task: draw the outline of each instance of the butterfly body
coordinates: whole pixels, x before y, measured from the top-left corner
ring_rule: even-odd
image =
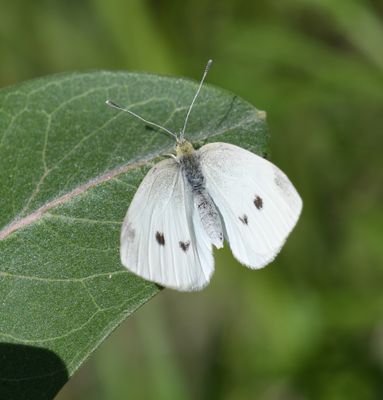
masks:
[[[202,224],[205,231],[211,240],[212,244],[219,249],[223,246],[223,233],[221,221],[219,213],[214,203],[206,189],[206,184],[204,175],[203,175],[199,152],[195,151],[191,143],[185,140],[183,143],[177,145],[176,150],[178,155],[176,159],[180,165],[181,171],[186,184],[189,185],[192,194],[194,206],[197,210]]]

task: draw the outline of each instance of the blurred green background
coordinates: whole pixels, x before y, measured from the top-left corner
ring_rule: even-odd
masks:
[[[199,78],[207,59],[215,60],[207,81],[230,90],[267,112],[271,136],[271,158],[294,182],[305,202],[301,220],[275,262],[261,271],[250,271],[234,262],[228,249],[216,253],[216,272],[210,286],[201,293],[185,294],[165,290],[124,323],[94,354],[58,396],[57,400],[98,399],[258,399],[262,400],[345,399],[383,399],[383,157],[383,1],[374,0],[188,0],[184,1],[166,0],[65,0],[0,0],[0,86],[62,71],[101,69],[135,70]]]

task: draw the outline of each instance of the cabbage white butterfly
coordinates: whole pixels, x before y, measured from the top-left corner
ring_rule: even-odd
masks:
[[[246,150],[231,144],[221,143],[206,144],[197,150],[183,137],[190,113],[212,62],[209,60],[198,88],[186,115],[183,128],[178,135],[159,125],[149,121],[107,99],[108,105],[131,114],[148,124],[158,127],[176,139],[176,154],[156,164],[146,175],[134,196],[122,225],[120,248],[121,263],[130,271],[146,279],[167,287],[183,291],[194,291],[203,289],[209,282],[214,270],[212,247],[221,248],[226,238],[236,259],[251,269],[262,268],[275,258],[298,219],[302,208],[302,200],[294,187],[285,174],[270,162]]]

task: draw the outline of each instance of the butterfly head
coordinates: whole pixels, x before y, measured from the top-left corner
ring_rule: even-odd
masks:
[[[188,155],[192,154],[194,151],[193,145],[188,141],[184,139],[183,140],[177,141],[176,148],[176,153],[177,157]]]

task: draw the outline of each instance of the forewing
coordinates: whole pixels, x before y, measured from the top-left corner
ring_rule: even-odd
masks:
[[[270,162],[248,151],[234,145],[223,143],[212,143],[204,146],[199,150],[203,173],[206,179],[206,187],[222,216],[225,228],[225,235],[235,257],[242,263],[251,268],[261,268],[273,260],[280,250],[289,234],[298,220],[302,206],[302,201],[296,190],[285,174]]]
[[[120,254],[122,263],[127,269],[144,278],[164,286],[184,291],[201,290],[209,281],[214,269],[211,245],[209,240],[201,226],[199,219],[195,217],[195,212],[189,187],[185,183],[178,164],[174,159],[168,159],[160,162],[151,169],[145,177],[134,196],[122,226]]]

